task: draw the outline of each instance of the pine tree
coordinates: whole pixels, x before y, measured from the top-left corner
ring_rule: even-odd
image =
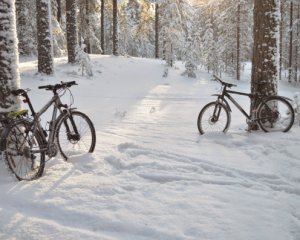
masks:
[[[116,0],[112,0],[113,2],[113,35],[112,39],[113,45],[113,55],[118,55],[118,1]]]
[[[85,19],[87,32],[85,40],[86,50],[86,52],[90,54],[91,52],[90,36],[91,34],[90,17],[90,5],[89,1],[91,0],[85,0]]]
[[[292,82],[293,66],[293,1],[291,1],[290,4],[290,17],[289,34],[289,71],[288,82],[290,83]]]
[[[104,17],[105,17],[104,22],[104,29],[103,27],[105,47],[104,48],[105,54],[112,54],[113,48],[112,34],[113,30],[112,21],[113,23],[113,13],[112,15],[113,8],[112,1],[110,0],[105,0]]]
[[[133,38],[133,47],[136,52],[136,56],[147,57],[154,57],[155,40],[154,31],[154,21],[155,21],[153,13],[154,12],[153,5],[148,2],[149,1],[141,0],[136,4],[135,16],[132,20],[131,26],[132,24],[131,30]]]
[[[298,2],[297,5],[297,24],[295,28],[296,34],[295,52],[295,77],[294,79],[297,83],[298,79],[298,75],[299,76],[298,72],[299,66],[299,40],[300,32],[299,34],[300,29],[299,26],[300,22],[299,24],[300,18],[300,2]]]
[[[52,40],[51,21],[51,9],[50,0],[36,0],[37,16],[37,32],[38,38],[37,36],[38,44],[38,72],[40,73],[49,74],[47,75],[53,74],[54,70],[53,63],[53,44]]]
[[[157,3],[155,3],[155,58],[159,58],[159,31],[160,27],[159,22],[159,4]]]
[[[237,27],[236,26],[237,30],[236,39],[237,45],[236,52],[236,79],[239,80],[240,80],[240,73],[241,67],[240,58],[241,46],[240,48],[241,34],[241,4],[239,0],[237,3],[237,19],[236,23]]]
[[[120,5],[119,24],[119,54],[128,54],[132,56],[149,57],[155,57],[154,50],[155,39],[154,32],[154,9],[152,4],[145,0],[133,0],[126,3],[126,2]]]
[[[281,2],[280,9],[280,13],[281,17],[280,22],[280,31],[279,35],[280,33],[279,42],[279,80],[282,80],[282,76],[283,62],[283,26],[284,22],[283,11],[283,4],[284,6],[283,2]]]
[[[66,0],[66,24],[67,40],[68,58],[68,62],[71,63],[75,63],[76,61],[76,48],[78,44],[77,35],[77,15],[76,0]]]
[[[57,14],[56,12],[57,20],[60,24],[62,20],[62,5],[61,7],[62,3],[61,5],[61,0],[56,0],[57,2]]]
[[[202,58],[203,63],[207,68],[208,72],[212,71],[215,75],[219,73],[219,63],[220,59],[217,53],[217,37],[216,32],[217,30],[215,26],[215,15],[218,15],[213,11],[217,11],[214,9],[216,9],[214,5],[208,5],[206,10],[205,11],[206,14],[205,19],[202,36]]]
[[[32,55],[36,55],[37,51],[37,35],[36,22],[35,18],[29,17],[31,16],[35,16],[36,14],[35,2],[32,2],[32,0],[16,0],[16,10],[17,28],[17,32],[19,44],[18,46],[20,55],[26,55],[24,56]]]
[[[101,46],[102,54],[105,54],[105,23],[104,25],[105,17],[105,1],[103,0],[101,0]]]
[[[162,50],[163,54],[162,54],[164,59],[169,66],[173,66],[174,62],[176,59],[176,52],[180,53],[180,49],[184,46],[185,36],[184,31],[182,27],[182,18],[181,14],[179,10],[179,4],[178,0],[167,0],[160,4],[160,27],[161,25],[160,32]]]
[[[0,92],[0,113],[16,110],[20,107],[19,103],[16,97],[12,96],[10,92],[12,89],[16,89],[19,85],[18,57],[17,35],[16,31],[15,18],[15,2],[12,0],[0,0],[0,59],[0,85],[1,83]]]
[[[186,62],[185,65],[186,70],[184,71],[182,75],[187,76],[191,78],[196,78],[196,75],[194,71],[197,69],[198,61],[198,54],[195,50],[198,48],[195,48],[195,42],[192,40],[196,40],[195,36],[194,38],[188,37],[188,38],[185,45],[183,55]]]
[[[277,93],[277,87],[279,64],[279,54],[278,47],[279,41],[278,37],[279,29],[279,25],[280,19],[278,19],[280,6],[280,0],[267,0],[263,1],[259,0],[254,0],[254,40],[253,57],[252,68],[251,89],[251,93],[255,94],[276,95]],[[250,109],[254,111],[257,107],[257,102],[252,101]],[[255,125],[253,130],[257,128]]]

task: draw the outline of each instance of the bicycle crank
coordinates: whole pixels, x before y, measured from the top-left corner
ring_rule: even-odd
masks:
[[[57,155],[58,151],[57,146],[53,143],[52,145],[51,143],[46,153],[49,157],[50,158],[55,157]]]

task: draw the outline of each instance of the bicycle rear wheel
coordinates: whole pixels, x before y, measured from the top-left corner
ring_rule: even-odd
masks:
[[[85,153],[90,153],[94,151],[96,142],[96,136],[95,129],[91,121],[88,116],[81,112],[77,111],[72,111],[70,115],[66,115],[62,117],[57,126],[56,131],[56,139],[61,155],[66,161],[69,157]]]
[[[258,108],[257,115],[257,121],[262,130],[266,132],[285,132],[289,131],[292,126],[294,122],[294,111],[291,105],[288,101],[283,98],[278,96],[274,96],[269,98],[261,103]]]
[[[6,134],[5,149],[3,153],[4,158],[11,172],[15,175],[18,180],[33,180],[38,178],[42,176],[44,170],[45,162],[45,153],[41,151],[42,141],[40,135],[31,131],[27,122],[20,122],[11,126]]]
[[[204,106],[200,112],[198,117],[197,124],[200,134],[202,134],[210,132],[226,132],[228,129],[231,121],[231,117],[229,111],[223,104],[214,102],[211,102]]]

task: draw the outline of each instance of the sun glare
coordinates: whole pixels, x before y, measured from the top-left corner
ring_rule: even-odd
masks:
[[[196,5],[205,5],[209,3],[218,2],[224,1],[222,0],[191,0],[192,3]]]

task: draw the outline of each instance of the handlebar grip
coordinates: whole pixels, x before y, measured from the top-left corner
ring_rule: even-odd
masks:
[[[69,87],[73,85],[77,85],[76,81],[72,81],[68,82],[62,83]]]
[[[38,89],[44,89],[51,88],[51,85],[47,85],[43,86],[39,86]]]

